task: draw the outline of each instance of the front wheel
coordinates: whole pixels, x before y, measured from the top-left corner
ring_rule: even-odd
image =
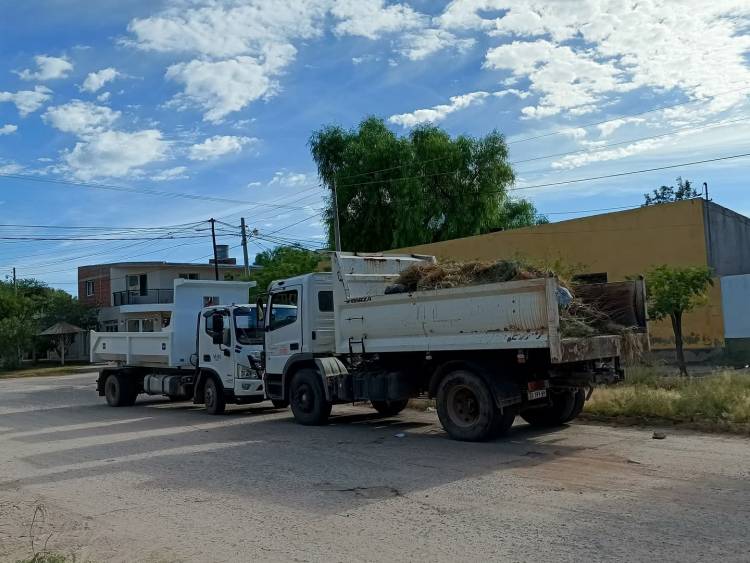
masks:
[[[290,402],[292,411],[297,422],[304,425],[321,425],[326,423],[331,412],[332,404],[327,401],[320,375],[314,369],[301,369],[293,376],[290,387]]]
[[[117,407],[130,406],[134,405],[137,395],[132,381],[122,373],[110,373],[105,380],[105,397],[108,404],[113,407]]]
[[[393,400],[375,401],[371,401],[372,407],[380,414],[386,416],[392,416],[396,415],[406,408],[408,402],[408,398],[403,400]]]
[[[206,382],[204,392],[204,398],[206,411],[210,414],[215,415],[219,415],[224,413],[226,407],[226,403],[223,390],[213,377],[210,377]]]
[[[512,425],[516,412],[506,408],[502,413],[497,409],[490,390],[481,377],[467,370],[456,370],[444,376],[438,387],[436,402],[438,416],[443,427],[452,439],[464,441],[483,441],[505,432]]]

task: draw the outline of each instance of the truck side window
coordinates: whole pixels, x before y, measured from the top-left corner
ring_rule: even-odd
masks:
[[[228,311],[220,311],[224,317],[223,344],[225,346],[231,346],[231,324],[229,315]],[[204,325],[206,334],[213,338],[212,322],[211,313],[206,316],[204,314]]]
[[[295,290],[290,290],[273,294],[270,309],[269,329],[272,331],[282,327],[296,322],[298,313],[298,292]]]
[[[333,296],[333,292],[329,290],[318,291],[318,307],[320,312],[330,312],[334,311]]]

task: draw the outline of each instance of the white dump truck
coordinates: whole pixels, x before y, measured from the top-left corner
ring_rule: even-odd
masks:
[[[407,255],[368,255],[333,253],[331,273],[315,273],[272,282],[264,309],[265,341],[263,364],[267,397],[279,402],[290,402],[296,421],[308,425],[325,424],[334,404],[368,400],[378,412],[392,416],[404,409],[409,399],[424,394],[435,398],[440,423],[453,439],[475,441],[506,433],[518,414],[534,426],[560,425],[578,416],[594,383],[615,381],[623,377],[620,361],[624,346],[623,336],[615,334],[581,338],[564,338],[560,331],[560,285],[555,277],[403,293],[387,294],[386,290],[403,270],[417,263],[434,262],[434,257]],[[648,346],[643,281],[593,286],[582,292],[620,323],[635,328],[635,336]]]
[[[115,364],[101,369],[97,383],[98,392],[112,406],[131,406],[139,394],[162,395],[174,400],[192,400],[197,404],[203,404],[210,414],[222,414],[227,402],[242,403],[260,402],[266,400],[259,359],[263,346],[263,334],[258,329],[255,305],[248,305],[249,291],[256,282],[208,281],[178,279],[174,281],[174,304],[169,326],[160,332],[93,332],[91,336],[91,361]],[[277,401],[276,406],[287,406]]]

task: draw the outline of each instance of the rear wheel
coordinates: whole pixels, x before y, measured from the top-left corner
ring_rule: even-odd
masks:
[[[113,407],[132,406],[135,402],[137,395],[133,381],[121,373],[110,373],[105,380],[105,397],[108,404]]]
[[[586,399],[586,393],[584,389],[578,389],[575,393],[574,406],[571,412],[568,416],[563,422],[568,422],[576,418],[583,410]]]
[[[533,426],[544,427],[559,426],[570,420],[579,413],[573,414],[576,406],[577,394],[575,391],[564,390],[562,391],[550,391],[550,404],[546,406],[528,410],[521,413],[521,417],[527,422]]]
[[[314,369],[301,369],[293,376],[290,387],[290,402],[292,411],[297,422],[304,425],[321,425],[326,423],[331,412],[332,404],[327,401],[320,375]]]
[[[408,405],[408,398],[403,400],[370,401],[372,406],[379,414],[386,416],[393,416],[401,412]]]
[[[438,387],[436,405],[439,418],[442,425],[451,438],[464,441],[480,441],[488,439],[498,434],[500,430],[507,431],[513,421],[510,410],[506,409],[504,416],[496,407],[490,390],[481,377],[467,370],[456,370],[444,376]]]
[[[215,415],[223,414],[225,412],[226,404],[223,389],[213,377],[209,377],[205,384],[204,397],[206,411],[210,414]]]

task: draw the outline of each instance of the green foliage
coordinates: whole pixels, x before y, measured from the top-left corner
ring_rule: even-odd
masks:
[[[504,137],[495,131],[480,139],[463,136],[453,138],[435,126],[416,127],[406,138],[395,135],[380,118],[366,118],[355,131],[329,126],[313,133],[310,140],[311,151],[321,179],[331,190],[335,182],[337,188],[342,244],[346,251],[379,251],[480,234],[496,230],[532,225],[540,221],[532,204],[523,200],[511,200],[506,191],[514,181],[514,173],[508,161],[508,152]],[[334,203],[330,194],[325,213],[330,245],[333,241]]]
[[[35,345],[40,353],[54,344],[48,339],[36,338],[39,333],[57,322],[65,321],[85,329],[96,328],[97,310],[81,305],[79,301],[65,291],[53,289],[36,280],[19,280],[15,289],[11,283],[0,281],[0,366],[7,369],[17,367],[20,361],[20,354],[30,351]]]
[[[652,318],[657,320],[673,315],[678,315],[690,311],[706,302],[708,289],[713,283],[710,269],[703,267],[671,267],[664,265],[651,269],[646,276],[646,280],[649,298],[649,312]]]
[[[688,180],[684,180],[680,177],[676,178],[677,186],[667,186],[663,185],[658,189],[654,189],[651,194],[644,194],[645,202],[643,206],[655,205],[658,204],[697,198],[701,196],[699,192],[693,188],[692,183]]]
[[[281,246],[256,255],[254,264],[263,268],[251,271],[248,280],[257,282],[257,287],[253,289],[254,294],[265,292],[272,281],[312,272],[316,270],[321,260],[321,256],[317,253],[295,246]]]
[[[610,417],[614,416],[662,419],[677,422],[707,422],[715,424],[750,424],[750,379],[744,374],[727,373],[690,379],[670,377],[652,373],[644,373],[633,378],[627,377],[625,384],[596,390],[591,399],[586,405],[586,411],[592,414]]]

